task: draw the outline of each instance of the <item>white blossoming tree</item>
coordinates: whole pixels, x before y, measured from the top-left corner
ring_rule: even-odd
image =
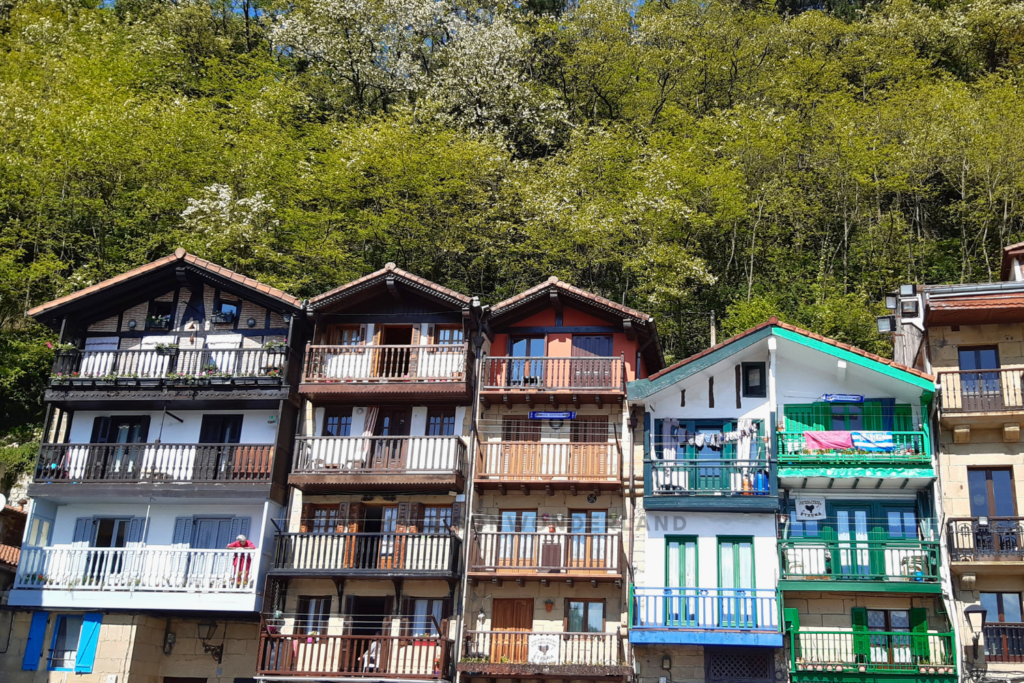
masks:
[[[200,197],[188,199],[187,206],[181,214],[184,246],[230,268],[239,269],[246,263],[279,257],[269,245],[273,243],[272,234],[278,225],[273,204],[259,191],[249,197],[237,198],[231,187],[220,184],[204,187]]]

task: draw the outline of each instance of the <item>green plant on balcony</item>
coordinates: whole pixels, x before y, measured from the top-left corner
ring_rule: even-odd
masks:
[[[464,656],[460,661],[460,663],[489,663],[490,660],[489,657],[483,656]]]

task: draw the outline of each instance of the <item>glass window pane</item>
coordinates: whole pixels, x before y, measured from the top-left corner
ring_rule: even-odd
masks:
[[[991,474],[993,488],[995,508],[995,514],[998,516],[1014,516],[1014,504],[1013,497],[1012,476],[1010,470],[993,470]]]
[[[537,529],[536,523],[537,519],[537,513],[533,511],[522,512],[522,519],[521,530],[526,533],[534,533]]]
[[[516,531],[516,525],[517,513],[513,511],[502,511],[501,516],[501,531],[508,533]]]
[[[584,631],[583,625],[584,625],[583,619],[584,605],[583,601],[570,601],[569,605],[568,624],[568,631],[576,633]]]
[[[669,559],[667,587],[676,587],[680,585],[680,577],[681,559],[680,554],[682,550],[680,543],[673,541],[668,544]]]
[[[1010,623],[1021,623],[1022,619],[1020,593],[1004,593],[1002,597],[1004,621]]]
[[[588,604],[587,619],[587,632],[601,632],[603,629],[603,602],[592,602]]]
[[[831,429],[835,431],[847,431],[846,412],[845,406],[832,406],[831,410],[832,418],[832,425]]]
[[[996,349],[979,349],[977,356],[979,369],[995,369],[999,368],[998,353]]]
[[[994,623],[1000,621],[999,614],[999,607],[998,603],[999,595],[996,593],[983,593],[980,593],[980,601],[981,605],[986,611],[986,623]]]
[[[903,515],[904,525],[904,537],[910,539],[914,539],[918,538],[916,515],[914,512],[904,511]]]
[[[599,534],[606,532],[606,519],[607,513],[603,511],[595,511],[591,513],[590,524],[590,529],[591,533]]]
[[[894,539],[903,538],[902,519],[900,512],[896,511],[887,511],[888,531],[889,538]]]
[[[545,340],[542,338],[536,338],[530,340],[529,356],[534,357],[540,357],[544,356],[545,350]]]
[[[571,519],[571,533],[582,534],[587,532],[586,526],[587,516],[585,512],[573,512]]]
[[[905,611],[890,611],[890,624],[893,631],[898,631],[908,629],[910,625],[909,618],[909,612]]]
[[[867,614],[868,628],[871,630],[875,630],[884,631],[886,626],[885,613],[884,611],[876,610],[868,610]]]
[[[730,588],[735,587],[734,547],[732,543],[721,543],[720,552],[720,561],[722,585],[723,588]]]
[[[847,405],[848,421],[848,430],[859,430],[863,428],[863,424],[862,407],[858,405]]]
[[[968,479],[971,508],[971,516],[975,517],[980,516],[986,516],[990,515],[989,507],[987,481],[985,470],[980,470],[968,469]]]
[[[696,574],[697,569],[696,564],[696,542],[687,542],[684,547],[684,569],[685,573],[684,580],[685,587],[696,587],[697,583]]]

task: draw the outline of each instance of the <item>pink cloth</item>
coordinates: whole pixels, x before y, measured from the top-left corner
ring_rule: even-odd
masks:
[[[806,447],[811,450],[822,450],[847,449],[853,447],[852,436],[851,432],[845,431],[805,431],[804,434]]]

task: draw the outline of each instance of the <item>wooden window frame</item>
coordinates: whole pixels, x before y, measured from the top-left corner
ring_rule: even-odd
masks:
[[[445,638],[448,624],[450,618],[451,602],[448,597],[416,597],[410,596],[402,598],[401,613],[401,633],[403,637],[416,638],[423,638],[423,641],[416,641],[415,645],[430,645],[430,638]],[[413,633],[413,621],[416,615],[414,610],[416,602],[421,600],[428,601],[428,614],[432,614],[433,603],[440,603],[440,618],[437,625],[438,631],[437,635],[417,635]]]
[[[766,398],[768,391],[767,363],[763,361],[757,362],[741,362],[742,382],[742,396],[746,398]],[[749,380],[749,376],[750,370],[759,369],[761,373],[761,389],[757,390],[758,393],[752,392]]]
[[[425,429],[425,435],[430,436],[456,436],[457,407],[435,407],[433,408],[428,408]],[[440,419],[439,425],[443,428],[445,419],[451,416],[452,430],[452,434],[431,434],[432,420],[436,418]]]
[[[1011,499],[1014,509],[1014,514],[1010,516],[1016,516],[1017,512],[1016,493],[1016,482],[1013,475],[1013,466],[1006,466],[1004,467],[968,467],[968,496],[970,500],[970,472],[975,471],[986,472],[986,489],[989,511],[986,516],[991,517],[999,517],[994,511],[995,501],[994,483],[991,474],[996,471],[1010,472],[1010,483],[1012,495]]]
[[[293,627],[295,631],[301,635],[314,636],[326,636],[330,626],[329,624],[332,613],[332,606],[333,600],[331,595],[299,595],[297,598],[297,614],[302,614],[304,619],[307,618],[310,612],[310,605],[314,601],[320,605],[321,609],[317,611],[317,625],[324,628],[318,629],[316,633],[311,633],[312,622],[307,623],[302,628],[297,624]],[[306,610],[301,609],[305,601]]]
[[[609,421],[607,415],[578,415],[575,420],[570,421],[570,443],[587,444],[605,444],[609,443]],[[604,430],[603,439],[595,440],[590,440],[591,437],[596,437],[600,429],[597,425],[603,426]],[[583,437],[582,441],[576,437]]]
[[[419,533],[430,534],[435,534],[450,533],[453,519],[453,507],[451,504],[445,505],[428,505],[424,504],[421,509],[421,521],[419,524]],[[432,519],[431,511],[439,511],[436,517],[436,522]],[[429,529],[434,526],[438,527],[434,530]],[[447,519],[446,523],[442,523]]]
[[[564,598],[563,617],[563,633],[581,634],[598,633],[604,633],[607,625],[607,608],[606,599],[602,598],[590,598],[568,597]],[[601,604],[602,616],[601,630],[592,632],[587,630],[577,631],[569,631],[569,624],[570,604],[573,602],[581,602],[585,605],[582,620],[584,629],[588,622],[589,609],[591,604]]]
[[[462,325],[454,324],[437,324],[432,327],[432,337],[429,341],[431,346],[440,347],[451,347],[449,348],[435,348],[434,351],[441,353],[455,353],[460,352],[465,342],[465,330]],[[441,333],[446,331],[457,332],[458,340],[455,339],[455,334],[452,335],[452,339],[443,342]]]
[[[501,425],[502,429],[502,442],[526,443],[533,443],[542,441],[543,420],[531,420],[526,416],[503,416]],[[520,438],[527,434],[530,438]]]
[[[330,436],[352,436],[351,432],[353,412],[352,407],[326,407],[323,415],[321,429],[321,436],[329,437]],[[329,418],[336,417],[338,421],[339,428],[346,417],[348,420],[348,433],[343,435],[342,434],[334,435],[328,433]]]
[[[1018,610],[1024,613],[1024,604],[1021,599],[1021,592],[1010,590],[1008,591],[979,591],[979,597],[978,604],[981,604],[981,595],[985,594],[996,595],[998,614],[998,621],[992,621],[988,619],[988,615],[986,615],[986,624],[994,624],[1017,623],[1019,622],[1009,622],[1005,621],[1005,614],[1003,597],[1008,594],[1012,594],[1017,596],[1018,606]]]

